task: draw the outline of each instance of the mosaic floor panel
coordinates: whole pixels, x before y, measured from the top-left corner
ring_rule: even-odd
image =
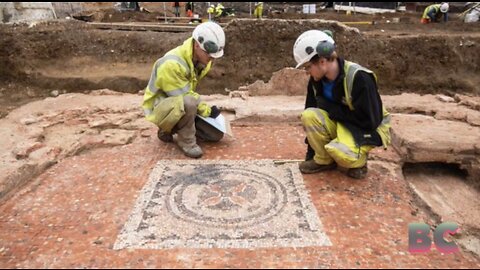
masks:
[[[237,248],[330,246],[331,242],[323,230],[322,225],[303,183],[303,179],[297,164],[275,165],[272,160],[255,160],[249,161],[233,160],[227,161],[205,160],[162,160],[157,163],[139,196],[132,212],[116,241],[113,249],[134,248],[153,249],[176,248]]]

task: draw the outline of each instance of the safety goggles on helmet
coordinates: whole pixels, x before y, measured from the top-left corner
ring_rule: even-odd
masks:
[[[293,50],[294,58],[297,63],[296,68],[299,68],[312,59],[316,55],[327,58],[331,56],[335,49],[335,43],[331,36],[331,30],[329,34],[319,30],[310,30],[301,34],[297,39],[294,45]]]
[[[199,44],[200,44],[204,51],[210,55],[215,58],[221,57],[220,53],[219,55],[218,53],[221,51],[222,56],[223,54],[223,47],[219,47],[215,42],[208,40],[209,41],[204,41],[203,37],[199,37],[198,39]]]
[[[322,40],[324,41],[321,41],[317,44],[316,49],[317,54],[321,57],[325,57],[326,58],[330,57],[335,50],[335,44],[327,40]]]

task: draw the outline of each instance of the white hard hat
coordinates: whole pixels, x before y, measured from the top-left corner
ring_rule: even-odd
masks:
[[[192,36],[196,41],[200,45],[201,49],[208,53],[211,57],[215,58],[219,58],[223,56],[224,52],[225,40],[225,35],[223,30],[221,26],[216,23],[212,22],[206,22],[197,26],[194,30]]]
[[[449,4],[447,3],[442,3],[440,6],[440,10],[443,14],[444,13],[448,12],[449,8]]]
[[[319,30],[310,30],[301,34],[297,39],[294,45],[293,50],[294,58],[297,63],[296,68],[298,68],[312,59],[315,55],[319,54],[325,56],[329,56],[334,51],[335,45],[334,47],[335,42],[331,37],[324,32]]]

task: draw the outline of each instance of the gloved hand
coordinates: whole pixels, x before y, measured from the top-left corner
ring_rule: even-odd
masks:
[[[330,107],[331,109],[332,104],[322,96],[316,96],[317,106],[317,107],[326,111],[329,112]]]
[[[211,105],[211,112],[210,117],[215,118],[217,118],[220,114],[221,111],[220,110],[217,106],[213,105],[212,107]]]

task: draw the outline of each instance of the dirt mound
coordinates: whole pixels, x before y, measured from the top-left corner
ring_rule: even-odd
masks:
[[[0,78],[21,83],[33,79],[40,79],[43,70],[58,67],[58,73],[68,73],[71,67],[61,66],[61,64],[72,59],[91,57],[96,64],[107,63],[111,64],[120,63],[147,63],[151,65],[162,54],[181,43],[189,34],[182,34],[172,35],[168,33],[152,32],[132,32],[96,30],[83,22],[73,20],[69,21],[43,23],[32,27],[21,25],[16,26],[8,25],[0,25],[0,32],[2,36],[0,43],[0,63],[10,68],[0,70]],[[93,63],[81,63],[88,68]],[[110,74],[114,77],[115,71],[110,70]]]
[[[34,99],[47,96],[54,90],[60,90],[64,92],[82,92],[86,90],[107,88],[123,92],[135,92],[143,88],[147,82],[151,66],[155,60],[167,51],[181,43],[189,34],[175,34],[156,32],[138,32],[106,31],[93,29],[86,23],[74,20],[55,22],[41,23],[31,27],[24,25],[8,25],[0,24],[0,66],[0,118],[12,108]],[[143,76],[130,76],[141,64],[146,70]]]
[[[119,12],[113,9],[105,12],[105,13],[101,21],[104,22],[151,22],[158,21],[163,18],[164,14],[158,12],[150,13],[130,11]],[[169,14],[166,16],[174,16]]]
[[[296,39],[300,33],[309,29],[332,29],[337,35],[360,36],[353,28],[343,26],[334,21],[314,20],[316,21],[292,20],[262,20],[236,19],[229,23],[225,29],[227,39],[227,43],[225,49],[225,57],[218,60],[215,64],[216,71],[212,72],[212,77],[218,79],[206,81],[202,84],[205,88],[214,90],[226,88],[233,89],[237,89],[240,84],[249,84],[259,80],[268,81],[274,72],[278,71],[286,67],[294,67],[295,64],[292,53],[292,47]]]
[[[112,8],[108,9],[90,11],[86,10],[72,16],[75,18],[82,21],[93,22],[153,22],[162,21],[165,15],[168,17],[173,17],[174,15],[171,11],[161,12],[150,12],[128,11],[121,11]]]

